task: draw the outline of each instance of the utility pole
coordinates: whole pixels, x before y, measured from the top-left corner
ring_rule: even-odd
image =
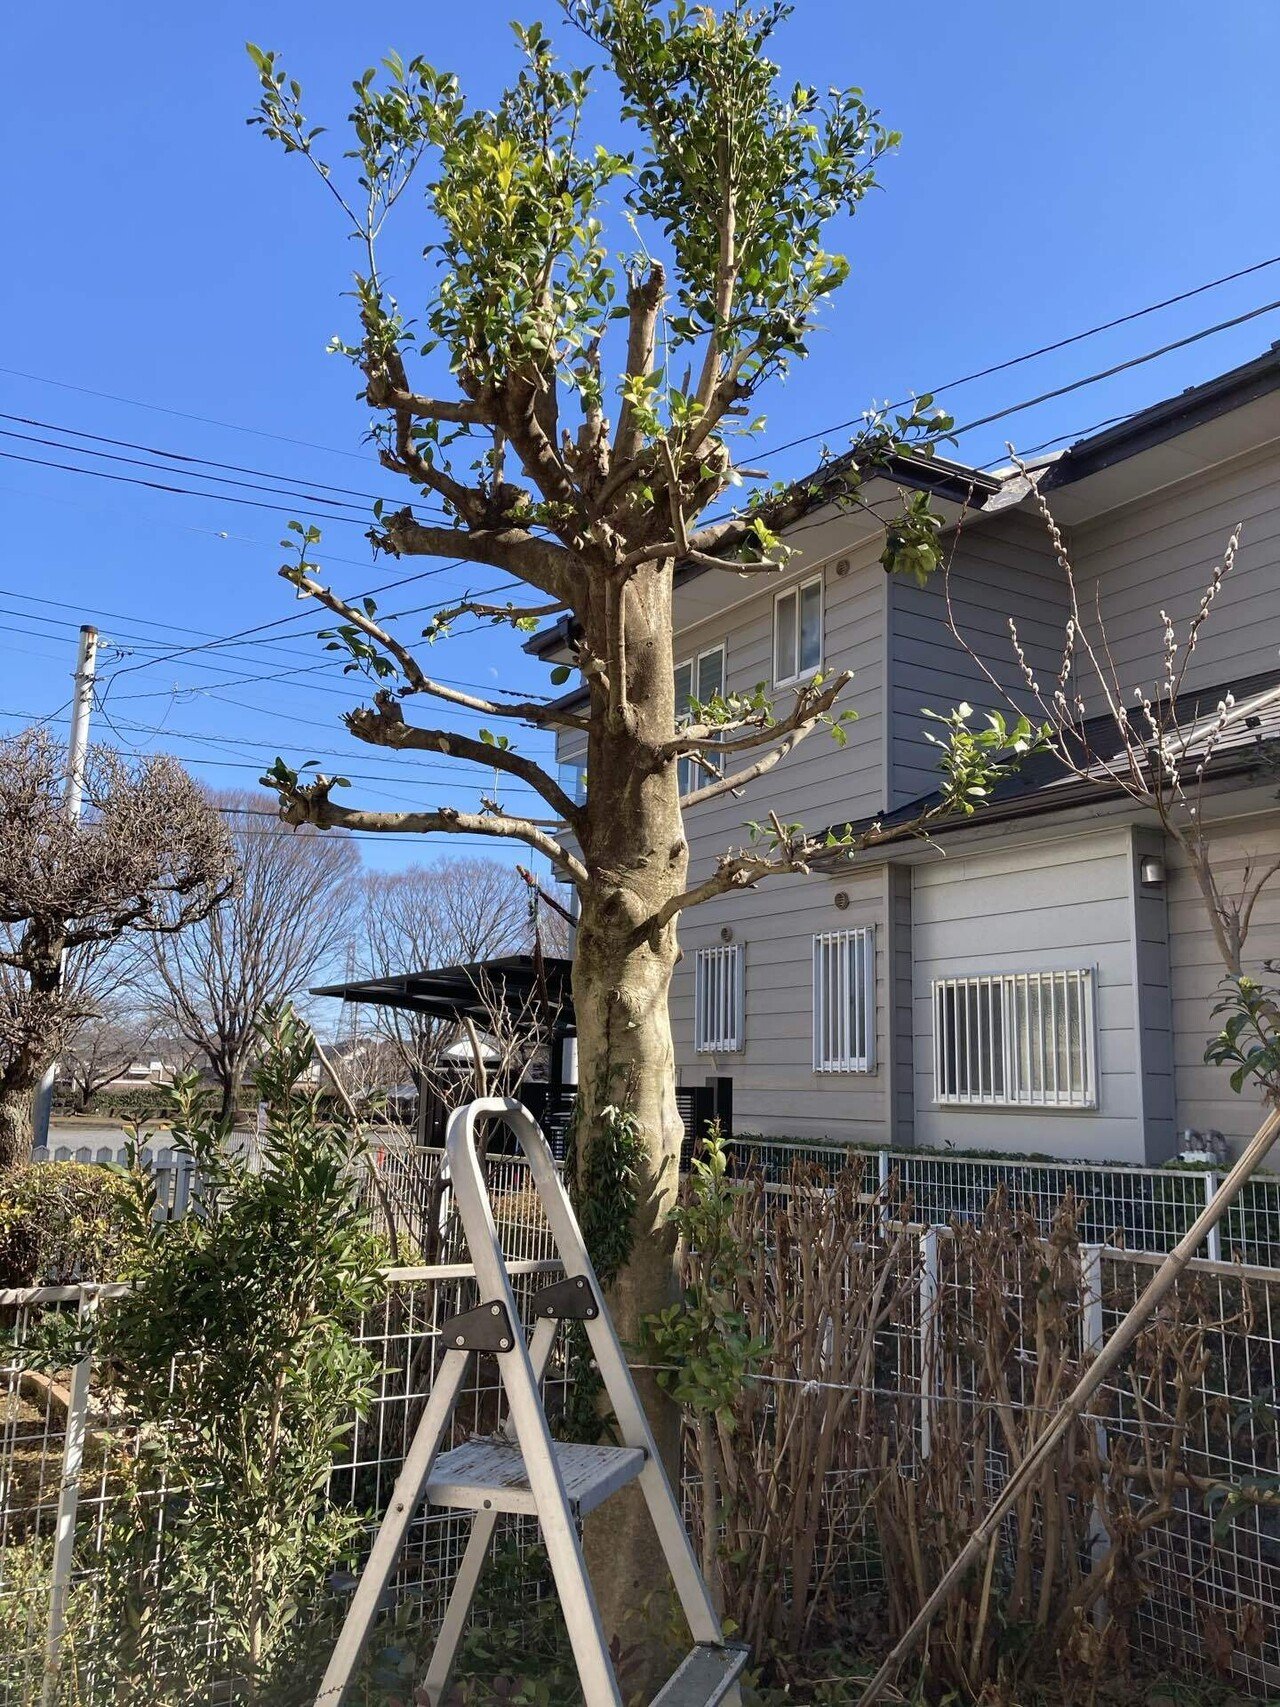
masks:
[[[64,801],[68,827],[77,825],[81,814],[99,633],[92,625],[81,625],[68,748],[68,759]],[[56,1067],[56,1061],[48,1067],[37,1090],[33,1108],[33,1143],[35,1147],[47,1147]],[[65,974],[65,953],[62,967]]]

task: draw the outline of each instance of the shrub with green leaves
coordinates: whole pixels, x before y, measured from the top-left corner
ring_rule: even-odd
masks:
[[[11,1287],[113,1280],[126,1264],[136,1222],[131,1206],[132,1186],[122,1169],[103,1165],[66,1162],[41,1162],[22,1165],[0,1180],[0,1285]]]
[[[298,1088],[315,1054],[311,1032],[289,1008],[264,1017],[258,1088],[268,1110],[261,1171],[252,1172],[226,1151],[229,1123],[216,1117],[194,1077],[175,1085],[174,1143],[193,1158],[202,1183],[198,1211],[171,1223],[154,1221],[155,1185],[143,1167],[133,1174],[131,1291],[102,1309],[96,1350],[113,1399],[138,1428],[137,1450],[121,1475],[104,1579],[110,1604],[101,1625],[116,1643],[108,1668],[130,1700],[206,1701],[213,1677],[226,1678],[239,1701],[283,1700],[297,1679],[296,1648],[307,1615],[362,1524],[361,1513],[334,1507],[325,1495],[330,1468],[356,1418],[373,1400],[375,1363],[358,1339],[360,1319],[381,1295],[383,1250],[366,1229],[351,1186],[360,1140],[351,1129],[322,1117],[316,1092]]]

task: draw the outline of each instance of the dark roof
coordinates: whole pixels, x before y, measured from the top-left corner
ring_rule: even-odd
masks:
[[[1051,465],[1043,483],[1045,490],[1063,487],[1217,418],[1280,389],[1280,342],[1261,356],[1141,410],[1119,423],[1074,443]]]
[[[384,978],[351,981],[313,989],[310,994],[334,997],[351,1002],[393,1007],[458,1022],[467,1017],[482,1025],[490,1014],[490,994],[500,995],[504,1006],[521,1006],[539,991],[538,967],[533,954],[516,954],[448,967],[427,969]],[[574,1030],[571,984],[572,961],[558,957],[541,958],[547,998],[556,1016],[552,1029],[560,1035]]]
[[[1229,693],[1238,709],[1265,697],[1255,713],[1242,719],[1214,741],[1205,779],[1220,782],[1263,771],[1280,757],[1280,674],[1279,670],[1240,679],[1237,683],[1184,692],[1179,699],[1182,726],[1187,736],[1181,762],[1192,769],[1204,754],[1221,704]],[[933,835],[1062,810],[1099,799],[1123,797],[1120,788],[1108,778],[1108,768],[1118,769],[1124,753],[1110,712],[1087,720],[1081,733],[1086,750],[1098,756],[1089,781],[1068,772],[1051,752],[1032,756],[1012,775],[995,786],[988,801],[971,817],[951,817],[934,826]],[[856,831],[878,821],[886,830],[912,822],[923,808],[942,800],[938,790],[879,817],[852,826]]]

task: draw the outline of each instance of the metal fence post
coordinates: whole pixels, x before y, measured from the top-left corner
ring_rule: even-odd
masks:
[[[939,1266],[939,1227],[932,1226],[925,1229],[920,1236],[919,1332],[920,1336],[920,1435],[922,1460],[930,1455],[933,1416],[936,1405],[938,1385],[938,1302],[940,1271]]]
[[[74,1552],[76,1523],[90,1395],[92,1368],[92,1344],[88,1344],[72,1370],[51,1572],[50,1595],[40,1707],[52,1707],[57,1698]],[[79,1322],[87,1333],[98,1305],[99,1287],[86,1283],[80,1289]]]
[[[1083,1355],[1097,1355],[1105,1340],[1102,1289],[1102,1247],[1097,1245],[1081,1245],[1080,1250],[1081,1333]],[[1110,1547],[1111,1540],[1105,1521],[1101,1495],[1095,1497],[1087,1535],[1087,1544],[1091,1561],[1102,1557]],[[1094,1428],[1099,1465],[1105,1467],[1107,1457],[1107,1436],[1105,1424],[1096,1420]],[[1105,1623],[1107,1615],[1105,1597],[1099,1597],[1093,1612],[1094,1623],[1100,1628]]]
[[[878,1152],[878,1180],[879,1222],[882,1235],[887,1234],[889,1215],[888,1187],[891,1175],[891,1152],[883,1149]]]
[[[1221,1221],[1211,1228],[1207,1236],[1206,1249],[1208,1260],[1218,1262],[1222,1260]],[[1219,1175],[1214,1169],[1204,1174],[1204,1198],[1206,1206],[1216,1194],[1219,1183]]]

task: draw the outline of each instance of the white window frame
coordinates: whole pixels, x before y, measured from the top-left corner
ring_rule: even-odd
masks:
[[[711,945],[697,950],[695,956],[694,1025],[695,1052],[699,1054],[735,1053],[742,1051],[744,1031],[744,957],[741,944]]]
[[[1087,1110],[1098,1108],[1098,1061],[1095,967],[989,974],[939,979],[933,981],[934,1096],[939,1106]],[[1080,1057],[1078,1065],[1052,1042],[1057,1038],[1059,1014],[1066,1018],[1073,1008],[1079,1025]],[[1028,1023],[1033,998],[1042,1024],[1034,1028]],[[998,1030],[999,1036],[999,1056],[989,1045]]]
[[[718,653],[721,659],[721,695],[727,693],[727,648],[726,641],[722,640],[674,662],[674,672],[677,677],[683,668],[690,671],[690,697],[697,697],[698,675],[703,660]],[[704,765],[697,762],[691,757],[682,757],[678,762],[678,787],[681,797],[712,779]],[[676,709],[677,726],[686,717],[687,709],[677,704]],[[707,760],[720,769],[715,759]]]
[[[806,577],[775,593],[773,607],[772,650],[773,681],[775,687],[783,687],[807,679],[822,669],[825,655],[825,588],[824,575],[820,572]],[[797,667],[786,674],[779,674],[779,607],[784,600],[794,599],[796,603],[796,654],[793,662],[799,666],[801,642],[801,608],[803,591],[816,585],[819,590],[819,654],[816,663],[807,667]]]
[[[872,1073],[876,1066],[876,935],[874,923],[869,925],[813,934],[813,1069],[815,1073]]]

